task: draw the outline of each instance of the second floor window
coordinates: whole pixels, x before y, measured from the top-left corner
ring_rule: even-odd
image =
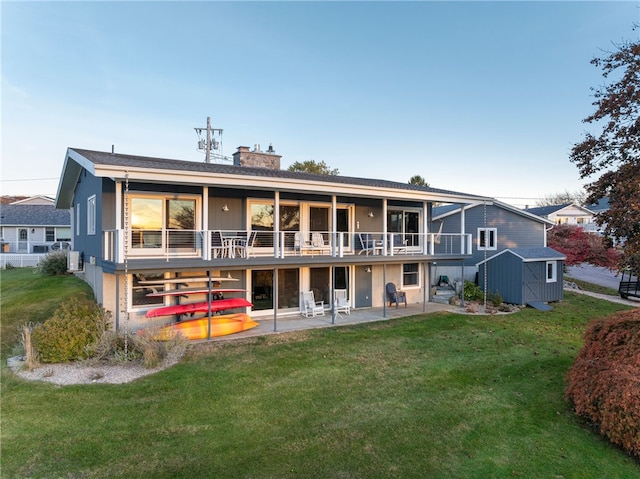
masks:
[[[497,250],[497,228],[478,228],[478,245],[477,243],[478,250]]]
[[[87,235],[95,235],[96,231],[96,196],[94,195],[89,197],[87,201]]]

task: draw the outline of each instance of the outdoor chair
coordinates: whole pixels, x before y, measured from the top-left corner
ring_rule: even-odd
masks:
[[[221,231],[211,231],[211,246],[212,258],[224,258],[226,254],[226,250]]]
[[[398,291],[394,283],[387,283],[386,287],[387,297],[390,307],[394,303],[396,304],[396,308],[398,308],[400,302],[404,302],[405,308],[407,307],[406,292]]]
[[[407,252],[406,240],[402,240],[402,235],[398,234],[393,234],[392,237],[392,250],[394,255],[399,253],[404,254]]]
[[[313,291],[302,292],[303,296],[303,309],[302,314],[306,317],[315,317],[316,315],[320,315],[324,316],[325,312],[324,307],[324,301],[316,301]]]
[[[335,289],[334,294],[334,308],[337,313],[343,312],[350,315],[350,302],[347,296],[347,289]]]
[[[370,253],[375,255],[380,253],[383,248],[382,242],[374,239],[371,234],[365,233],[367,234],[358,234],[361,246],[361,250],[357,253],[360,254],[364,253],[368,256]]]
[[[250,231],[246,239],[243,238],[236,240],[235,247],[238,252],[240,257],[245,258],[251,256],[255,256],[254,251],[254,243],[257,235],[257,231]]]

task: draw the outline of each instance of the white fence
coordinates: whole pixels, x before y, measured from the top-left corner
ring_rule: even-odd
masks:
[[[43,258],[47,256],[47,254],[27,254],[9,253],[5,253],[0,255],[0,269],[6,269],[8,265],[8,267],[34,267],[38,265],[39,261]]]

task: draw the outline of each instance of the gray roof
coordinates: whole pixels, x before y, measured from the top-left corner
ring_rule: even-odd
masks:
[[[214,175],[241,175],[279,179],[293,179],[301,182],[310,181],[321,181],[334,184],[352,185],[420,191],[439,194],[460,195],[482,198],[475,195],[386,180],[334,175],[326,175],[265,168],[199,162],[139,156],[74,148],[69,148],[96,165],[106,165],[127,168],[142,168],[152,170],[172,170],[204,173]]]
[[[519,257],[525,262],[549,261],[558,260],[565,260],[566,256],[559,252],[549,247],[538,247],[536,248],[516,248],[506,249],[484,260],[477,263],[476,266],[492,260],[503,254],[509,253]]]
[[[546,216],[562,209],[573,204],[571,203],[564,203],[566,204],[537,207],[524,209],[524,211],[537,215],[542,216]]]
[[[10,205],[0,205],[0,225],[5,226],[71,226],[70,210],[56,209],[54,205],[8,204]]]

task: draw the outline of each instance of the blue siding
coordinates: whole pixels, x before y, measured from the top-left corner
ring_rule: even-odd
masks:
[[[86,260],[91,256],[98,258],[102,258],[102,210],[103,206],[102,187],[102,178],[97,178],[83,169],[74,192],[74,217],[70,219],[73,222],[74,234],[73,242],[74,246],[74,250],[81,252]],[[94,195],[96,196],[96,231],[95,235],[87,235],[87,204],[88,198]],[[76,220],[78,204],[80,209],[79,220],[79,228]]]

